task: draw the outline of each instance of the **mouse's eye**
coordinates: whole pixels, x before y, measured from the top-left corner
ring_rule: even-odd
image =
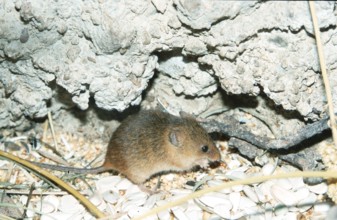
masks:
[[[207,145],[203,145],[201,148],[202,152],[204,152],[204,153],[208,152],[209,148]]]

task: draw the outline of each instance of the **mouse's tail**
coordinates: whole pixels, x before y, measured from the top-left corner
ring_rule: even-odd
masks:
[[[110,170],[106,168],[107,167],[101,166],[93,168],[79,168],[66,166],[62,166],[49,164],[36,162],[30,161],[30,162],[39,167],[48,169],[61,171],[66,172],[82,174],[92,174],[104,172]]]

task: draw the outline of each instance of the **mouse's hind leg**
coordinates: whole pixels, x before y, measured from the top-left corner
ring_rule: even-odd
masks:
[[[143,184],[148,178],[148,176],[141,173],[133,174],[135,173],[129,174],[131,173],[124,173],[125,176],[132,182],[137,185]]]

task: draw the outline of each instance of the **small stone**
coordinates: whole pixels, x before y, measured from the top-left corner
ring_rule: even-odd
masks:
[[[243,191],[246,195],[249,198],[256,203],[259,202],[259,199],[255,191],[255,190],[250,187],[246,185],[244,186],[243,187]]]
[[[333,220],[337,219],[337,207],[335,206],[331,208],[328,212],[326,218],[326,220]]]
[[[330,211],[332,209],[336,211],[336,217],[337,215],[337,206],[333,206],[333,204],[332,203],[324,202],[323,203],[319,203],[314,205],[314,212],[323,213]]]
[[[118,200],[118,198],[119,198],[117,194],[112,192],[106,192],[102,194],[103,199],[107,202],[111,204],[116,204]]]
[[[313,194],[315,193],[310,193],[307,197],[301,200],[297,205],[297,208],[298,206],[300,212],[304,212],[311,208],[315,203],[317,200],[317,195]]]
[[[102,178],[95,182],[97,190],[102,193],[103,193],[107,191],[114,190],[112,191],[117,191],[116,186],[120,181],[121,183],[121,178],[118,176],[110,176]]]
[[[137,217],[138,216],[148,211],[149,211],[149,209],[144,207],[135,207],[131,209],[128,212],[128,216],[131,218]],[[151,218],[146,218],[149,219],[156,219],[153,217]]]
[[[233,207],[232,207],[231,211],[233,212],[237,212],[240,204],[241,196],[239,192],[233,192],[229,194],[229,199]]]
[[[273,209],[276,216],[282,216],[289,212],[289,211],[288,207],[282,204],[277,204],[279,205],[276,205]]]
[[[275,185],[272,186],[270,190],[272,196],[278,201],[288,206],[292,206],[296,205],[296,204],[298,200],[296,197],[295,193],[280,186],[275,184]]]
[[[78,200],[76,200],[73,196],[69,195],[64,195],[66,196],[62,196],[60,202],[59,210],[65,213],[75,213],[80,212],[84,210],[84,207],[80,204]]]
[[[230,218],[231,214],[230,210],[231,208],[232,207],[227,204],[218,204],[220,205],[216,205],[213,209],[215,213],[216,213],[223,218],[228,219]]]
[[[273,171],[274,173],[276,167],[275,166],[275,165],[269,163],[267,164],[262,167],[262,171],[263,175],[269,175],[273,174]]]
[[[220,193],[210,193],[210,194],[200,197],[200,201],[209,207],[214,207],[218,205],[222,205],[227,207],[228,209],[232,209],[233,206],[230,200],[226,198],[226,197],[224,194]]]
[[[276,184],[280,186],[285,189],[289,190],[292,189],[292,185],[290,181],[288,180],[290,179],[278,179],[277,181],[276,179]]]
[[[321,194],[319,195],[327,193],[328,189],[328,185],[324,182],[321,183],[316,185],[308,185],[308,189],[312,192],[317,194]]]
[[[71,213],[55,212],[53,213],[51,213],[47,215],[43,215],[41,216],[41,220],[48,220],[63,219],[75,219],[71,217],[73,217],[73,214]]]
[[[147,208],[153,208],[158,200],[162,199],[162,195],[158,193],[159,194],[154,194],[152,195],[148,198],[143,206]]]
[[[98,206],[103,202],[102,199],[98,194],[95,194],[91,196],[89,200],[90,200],[91,204],[92,203],[97,207]]]
[[[248,198],[244,196],[243,195],[240,199],[239,209],[241,210],[245,210],[249,208],[255,207],[257,206],[255,202]]]
[[[154,5],[158,12],[159,11],[160,13],[164,13],[166,10],[168,1],[164,0],[165,1],[161,0],[152,0],[152,4]]]
[[[189,219],[187,215],[185,214],[185,210],[181,207],[176,207],[172,209],[172,211],[173,215],[177,218],[176,219],[188,220]]]
[[[293,189],[296,190],[305,186],[304,182],[302,177],[297,177],[299,178],[291,178],[289,179],[290,183],[291,184]]]

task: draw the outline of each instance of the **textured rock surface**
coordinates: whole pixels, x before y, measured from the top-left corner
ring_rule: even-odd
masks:
[[[277,106],[287,110],[296,111],[305,119],[317,119],[325,109],[326,101],[318,61],[312,23],[307,2],[203,1],[178,0],[102,1],[76,1],[4,0],[0,4],[0,128],[17,127],[24,127],[28,125],[26,118],[44,118],[50,109],[55,116],[62,107],[69,104],[60,98],[60,91],[70,96],[70,103],[82,110],[89,109],[89,99],[93,99],[99,109],[121,111],[141,103],[145,90],[154,98],[152,103],[147,97],[147,102],[154,105],[159,98],[163,99],[169,106],[198,114],[225,104],[220,95],[221,89],[227,94],[257,96],[262,94]],[[334,2],[315,2],[331,84],[335,106],[337,102],[337,78],[333,76],[337,67],[337,53],[336,6]]]

